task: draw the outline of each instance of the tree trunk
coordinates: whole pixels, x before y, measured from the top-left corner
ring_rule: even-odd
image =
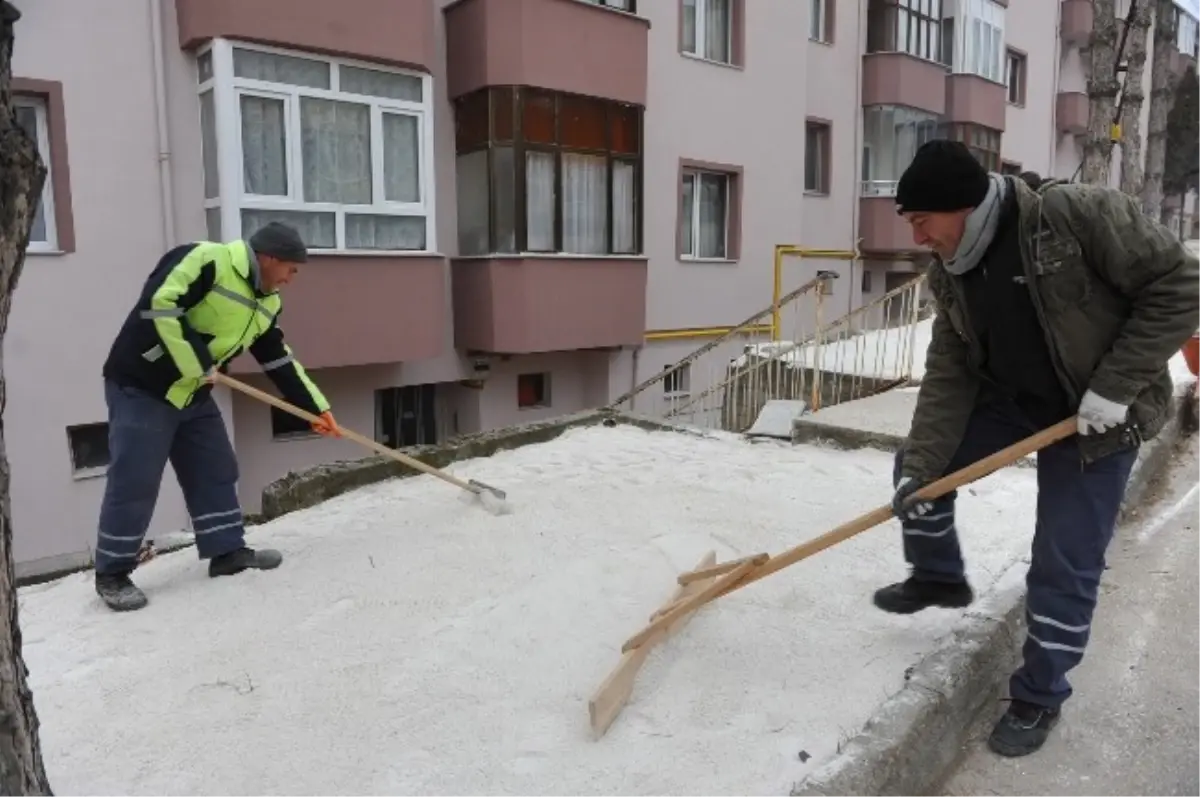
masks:
[[[1147,52],[1147,38],[1154,17],[1152,0],[1138,0],[1126,42],[1126,70],[1124,75],[1120,121],[1121,129],[1121,157],[1120,190],[1134,196],[1140,195],[1144,175],[1144,154],[1141,125],[1141,115],[1144,97],[1143,78]]]
[[[1171,66],[1171,52],[1175,45],[1176,34],[1175,11],[1172,0],[1157,0],[1155,13],[1153,57],[1151,72],[1151,88],[1146,150],[1145,179],[1140,195],[1144,215],[1161,222],[1164,194],[1163,183],[1166,155],[1168,118],[1173,99],[1174,89]]]
[[[1116,68],[1119,31],[1115,13],[1115,0],[1094,0],[1094,25],[1089,44],[1089,62],[1090,72],[1087,84],[1089,103],[1089,115],[1088,130],[1085,138],[1081,179],[1087,184],[1108,184],[1112,147],[1111,132],[1117,96],[1120,89]]]
[[[44,768],[38,731],[39,724],[28,684],[18,617],[18,600],[13,558],[9,468],[4,444],[3,421],[6,393],[0,360],[0,622],[6,627],[0,628],[0,793],[11,795],[52,794]],[[29,234],[47,171],[33,143],[15,123],[11,89],[14,26],[21,14],[8,0],[0,0],[0,347],[6,331],[11,303],[23,265]]]

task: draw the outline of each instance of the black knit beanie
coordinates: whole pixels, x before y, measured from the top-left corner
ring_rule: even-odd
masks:
[[[963,143],[955,141],[939,139],[927,142],[918,149],[912,162],[900,178],[895,199],[898,213],[911,212],[946,212],[974,208],[982,203],[989,189],[989,174]]]
[[[255,253],[272,257],[291,263],[305,263],[307,259],[307,250],[301,236],[294,228],[279,222],[271,222],[255,232],[248,241],[250,247]]]

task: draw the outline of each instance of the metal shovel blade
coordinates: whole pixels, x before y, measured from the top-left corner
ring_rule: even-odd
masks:
[[[491,486],[473,479],[469,479],[468,483],[476,493],[487,492],[501,500],[506,500],[507,496],[506,492],[500,489]]]

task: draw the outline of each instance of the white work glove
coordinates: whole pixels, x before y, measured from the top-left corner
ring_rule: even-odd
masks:
[[[1078,410],[1078,434],[1083,435],[1105,432],[1124,423],[1127,417],[1128,406],[1105,399],[1089,389],[1084,395]]]
[[[901,520],[913,520],[921,518],[932,510],[934,504],[930,501],[917,501],[912,504],[908,504],[910,497],[928,483],[911,477],[904,477],[898,484],[892,502],[893,514]]]

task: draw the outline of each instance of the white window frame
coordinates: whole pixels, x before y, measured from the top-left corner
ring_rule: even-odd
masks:
[[[30,240],[26,249],[27,253],[55,253],[59,251],[58,244],[52,178],[52,168],[48,114],[48,103],[41,97],[13,94],[13,105],[33,109],[36,121],[36,147],[46,169],[46,174],[41,197],[41,206],[46,234],[46,240]]]
[[[894,0],[894,28],[892,32],[894,39],[894,51],[906,54],[916,58],[937,63],[941,61],[941,42],[943,22],[944,4],[951,4],[954,0]],[[915,41],[909,38],[910,21],[916,17],[917,37]]]
[[[350,254],[358,256],[437,253],[435,184],[433,86],[429,74],[366,61],[326,56],[311,52],[216,38],[197,53],[197,58],[206,54],[211,58],[212,77],[197,84],[197,102],[204,92],[212,90],[216,132],[218,185],[215,196],[204,201],[205,210],[219,208],[221,236],[226,241],[242,237],[242,210],[304,211],[335,214],[335,245],[332,249],[309,245],[310,252],[326,254]],[[301,97],[358,103],[370,107],[371,129],[372,198],[372,204],[348,204],[304,201],[300,108]],[[242,95],[268,97],[285,101],[285,150],[287,162],[288,196],[253,195],[244,190],[240,99]],[[383,114],[416,116],[418,125],[419,202],[398,202],[384,199]],[[345,222],[347,214],[423,216],[425,223],[425,248],[398,250],[358,249],[345,247]],[[262,52],[322,62],[331,65],[331,90],[234,77],[233,54],[236,49]],[[344,92],[339,90],[339,68],[345,66],[416,77],[422,81],[422,100],[418,102]]]
[[[691,364],[687,363],[670,374],[664,374],[662,381],[663,389],[663,398],[668,401],[686,398],[690,396],[691,380]],[[663,365],[663,371],[666,371],[673,366]],[[674,383],[676,389],[670,389],[670,383]]]
[[[731,235],[730,222],[732,209],[731,204],[733,200],[732,181],[736,177],[732,173],[709,169],[689,167],[683,170],[684,180],[694,179],[690,212],[691,220],[691,229],[690,252],[686,250],[681,252],[681,259],[690,262],[729,262],[733,260],[731,256]],[[700,203],[699,175],[710,175],[723,178],[725,199],[724,206],[724,255],[717,257],[698,256],[700,228]],[[683,188],[680,184],[681,200]]]
[[[810,41],[822,43],[830,43],[827,34],[827,21],[829,0],[810,0],[810,24],[809,37]]]
[[[723,0],[727,5],[729,20],[726,45],[728,56],[728,61],[716,58],[706,52],[707,32],[707,0],[694,0],[695,15],[694,36],[694,49],[687,49],[686,43],[682,51],[688,56],[713,63],[731,65],[735,64],[734,55],[734,4],[738,0]]]
[[[1007,53],[1005,38],[1006,8],[993,0],[957,0],[954,27],[954,50],[951,69],[954,73],[973,74],[1000,84],[1005,84]],[[974,31],[978,25],[980,32],[980,47],[976,46]]]
[[[1005,65],[1005,75],[1006,99],[1012,105],[1024,106],[1024,96],[1027,86],[1027,67],[1028,61],[1027,56],[1014,50],[1006,48]],[[1012,99],[1011,94],[1013,87],[1013,68],[1014,63],[1018,64],[1017,75],[1017,100]]]
[[[817,188],[808,188],[807,156],[805,161],[804,190],[807,195],[828,196],[832,189],[832,182],[830,178],[832,156],[826,160],[825,154],[832,155],[832,124],[811,119],[806,121],[805,129],[806,135],[805,146],[807,155],[809,144],[809,134],[815,134],[819,149],[817,155]]]
[[[920,146],[934,138],[944,137],[946,133],[942,117],[937,114],[899,105],[883,104],[863,107],[861,119],[863,128],[862,165],[864,173],[860,188],[860,196],[894,196],[900,178]]]

